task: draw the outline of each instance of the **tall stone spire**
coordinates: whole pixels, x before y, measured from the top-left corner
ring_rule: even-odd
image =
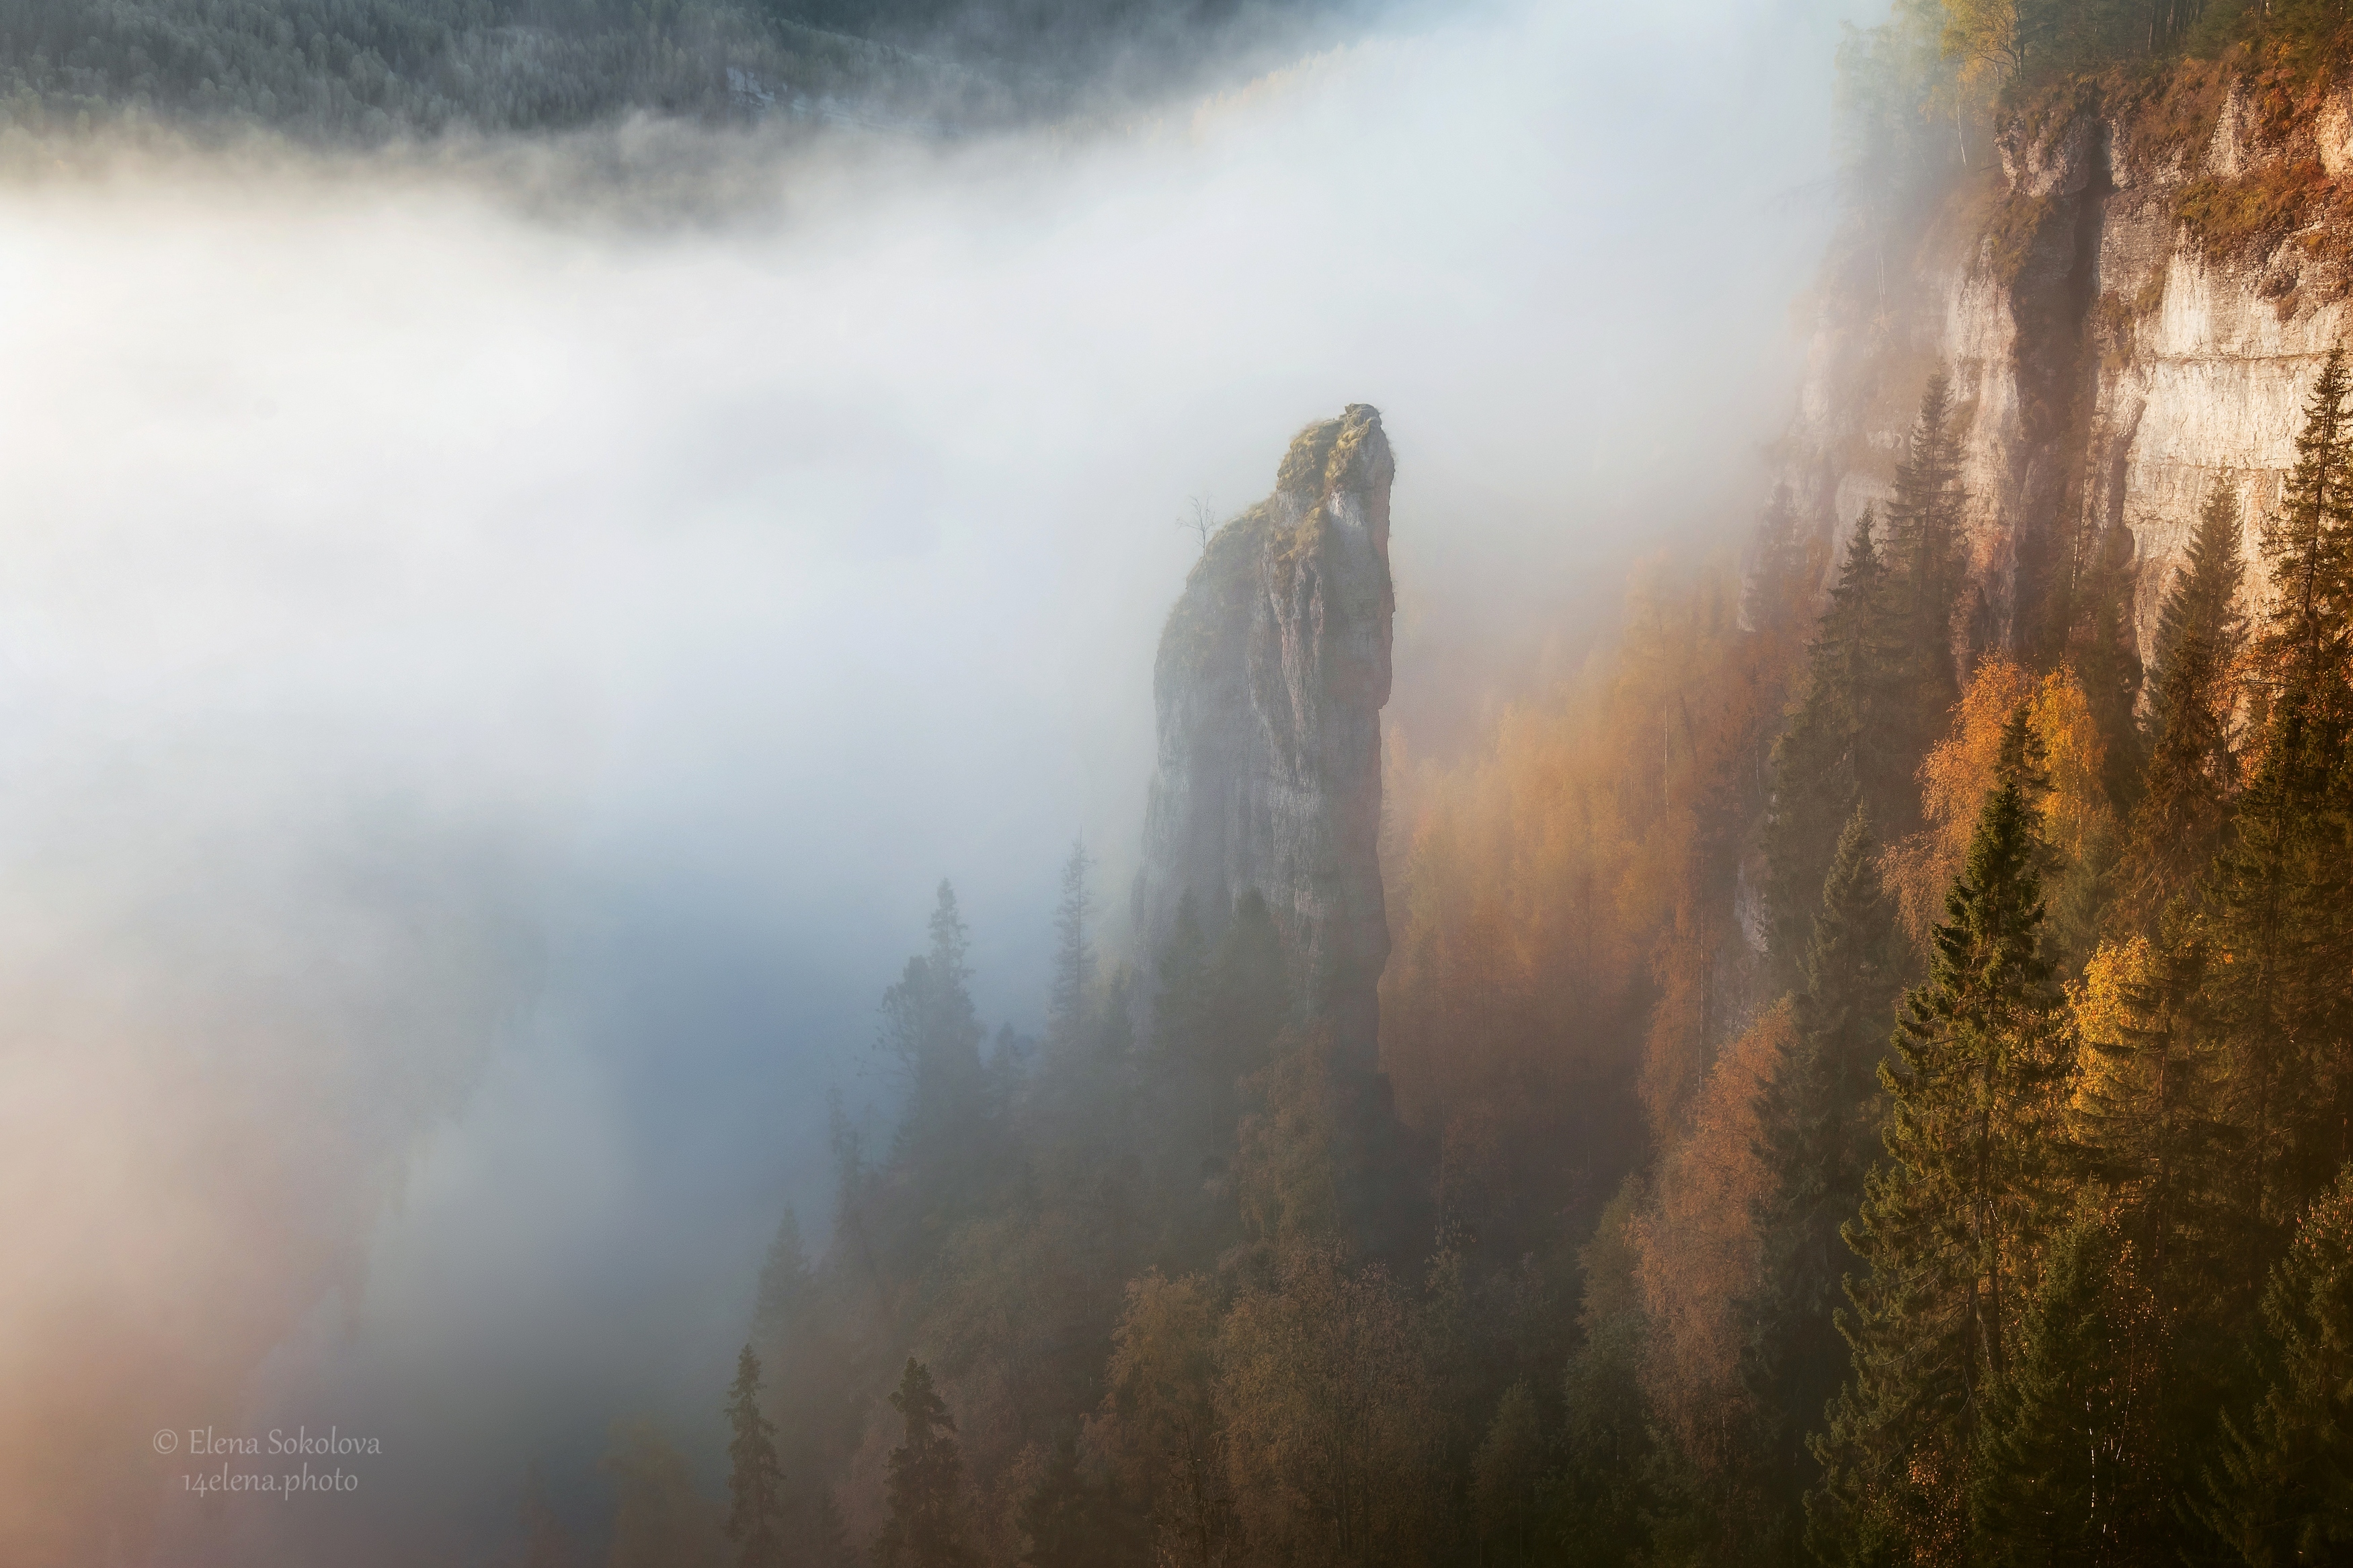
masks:
[[[1180,898],[1189,890],[1205,921],[1214,925],[1250,889],[1263,896],[1286,942],[1302,1021],[1329,1023],[1348,1065],[1371,1071],[1377,1054],[1377,982],[1390,949],[1377,848],[1381,810],[1380,711],[1389,696],[1394,604],[1388,551],[1394,461],[1377,409],[1356,404],[1299,434],[1281,464],[1273,493],[1212,535],[1165,626],[1155,671],[1159,759],[1150,795],[1136,913],[1147,961],[1162,949]]]

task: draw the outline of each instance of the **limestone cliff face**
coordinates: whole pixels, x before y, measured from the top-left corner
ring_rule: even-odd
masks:
[[[1832,267],[1786,474],[1807,509],[1845,531],[1865,502],[1884,496],[1928,370],[1941,361],[1951,372],[1962,429],[1978,597],[1956,638],[1966,651],[2032,638],[2066,587],[2070,569],[2109,528],[2127,529],[2134,552],[2139,637],[2147,658],[2158,603],[2211,486],[2223,478],[2240,495],[2251,564],[2256,529],[2291,465],[2301,407],[2324,354],[2347,329],[2346,216],[2330,180],[2353,171],[2353,118],[2342,89],[2292,113],[2257,116],[2242,90],[2220,80],[2111,108],[2087,96],[2023,118],[1999,137],[2000,170],[1963,178],[1931,222],[1908,236],[1858,226]],[[2253,228],[2230,216],[2275,214]]]
[[[1346,1054],[1369,1069],[1377,1053],[1377,984],[1390,947],[1377,849],[1381,805],[1379,714],[1390,693],[1393,601],[1388,549],[1394,462],[1377,410],[1360,404],[1299,434],[1281,464],[1273,494],[1211,536],[1165,627],[1155,671],[1159,759],[1148,802],[1144,866],[1136,889],[1136,925],[1147,956],[1162,950],[1181,897],[1189,891],[1203,924],[1215,931],[1237,899],[1253,888],[1265,899],[1287,943],[1303,1015],[1332,1023]]]

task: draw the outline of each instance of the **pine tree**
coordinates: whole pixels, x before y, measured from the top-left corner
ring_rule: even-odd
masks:
[[[2156,640],[2157,670],[2147,738],[2148,762],[2141,796],[2133,812],[2112,921],[2118,929],[2152,931],[2167,902],[2187,891],[2206,868],[2218,847],[2238,773],[2232,720],[2237,702],[2236,670],[2245,635],[2238,602],[2244,575],[2237,499],[2227,482],[2218,481],[2201,513],[2181,572],[2171,584],[2160,610]]]
[[[2310,1205],[2286,1257],[2274,1270],[2262,1303],[2264,1384],[2251,1414],[2227,1420],[2221,1469],[2201,1512],[2251,1568],[2293,1563],[2341,1563],[2353,1553],[2353,1166],[2347,1167],[2333,1188]]]
[[[874,1547],[877,1568],[959,1568],[974,1561],[965,1517],[963,1469],[954,1420],[935,1391],[928,1367],[910,1356],[890,1401],[903,1421],[903,1440],[888,1457],[887,1519]]]
[[[1900,985],[1892,962],[1893,920],[1876,866],[1877,851],[1864,810],[1858,806],[1842,834],[1815,919],[1807,957],[1806,984],[1796,1004],[1797,1044],[1766,1088],[1759,1109],[1761,1153],[1775,1180],[1757,1219],[1763,1247],[1758,1331],[1746,1374],[1787,1484],[1793,1488],[1803,1468],[1804,1439],[1818,1427],[1846,1372],[1847,1356],[1832,1319],[1852,1255],[1839,1232],[1860,1204],[1879,1125],[1877,1068]]]
[[[1835,586],[1807,651],[1808,670],[1788,729],[1773,748],[1771,804],[1764,837],[1768,868],[1769,947],[1781,984],[1801,986],[1810,932],[1841,832],[1859,806],[1876,823],[1903,822],[1915,811],[1907,763],[1891,748],[1893,722],[1884,668],[1889,658],[1885,570],[1875,542],[1873,515],[1867,508],[1854,526]]]
[[[748,1342],[740,1352],[738,1369],[726,1409],[731,1429],[729,1489],[732,1501],[724,1533],[736,1544],[741,1568],[779,1568],[785,1560],[783,1477],[775,1442],[775,1428],[760,1411],[761,1365]]]
[[[1086,879],[1092,862],[1082,841],[1075,841],[1061,874],[1061,892],[1055,921],[1056,946],[1049,1009],[1050,1039],[1059,1049],[1074,1047],[1086,1030],[1086,1007],[1095,959],[1089,938],[1089,919],[1092,907]]]
[[[1844,1235],[1870,1272],[1851,1289],[1854,1310],[1841,1320],[1852,1352],[1852,1378],[1833,1404],[1829,1432],[1814,1447],[1827,1474],[1809,1500],[1810,1528],[1821,1552],[1836,1561],[1864,1562],[1908,1539],[1927,1557],[1967,1549],[1970,1466],[1988,1410],[2008,1382],[2007,1346],[2022,1305],[2015,1291],[2050,1224],[2061,1174],[2056,1086],[2066,1066],[2050,960],[2041,952],[2042,848],[2037,833],[2038,764],[2023,705],[2006,733],[1999,782],[1982,809],[1964,870],[1947,899],[1947,921],[1935,930],[1930,978],[1907,994],[1893,1059],[1880,1072],[1890,1102],[1883,1135],[1887,1160],[1867,1178],[1862,1212]]]

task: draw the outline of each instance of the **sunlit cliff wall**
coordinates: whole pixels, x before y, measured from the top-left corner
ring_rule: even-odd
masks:
[[[2033,642],[2063,610],[2073,570],[2113,527],[2130,531],[2141,651],[2148,655],[2157,605],[2210,488],[2225,479],[2240,499],[2252,561],[2256,530],[2292,461],[2301,407],[2324,354],[2345,331],[2349,228],[2335,181],[2353,172],[2353,118],[2343,86],[2285,95],[2192,62],[2155,86],[2073,89],[2010,119],[1987,157],[1920,220],[1856,218],[1833,259],[1818,307],[1800,412],[1792,430],[1785,473],[1809,513],[1845,532],[1864,503],[1884,496],[1928,370],[1942,362],[1953,375],[1972,520],[1978,595],[1957,636],[1965,649]]]

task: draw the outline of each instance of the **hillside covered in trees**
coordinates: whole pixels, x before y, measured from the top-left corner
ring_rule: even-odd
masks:
[[[1379,983],[1378,1093],[1299,985],[1292,906],[1252,891],[1178,911],[1153,952],[1099,953],[1088,855],[1067,865],[1046,1037],[988,1036],[971,1002],[968,931],[945,884],[925,944],[882,1000],[881,1051],[903,1089],[889,1145],[870,1148],[837,1118],[835,1207],[821,1253],[784,1215],[730,1402],[730,1504],[703,1500],[658,1433],[617,1431],[615,1564],[1669,1564],[2339,1562],[2353,1549],[2353,376],[2340,351],[2300,367],[2292,463],[2259,491],[2218,468],[2158,553],[2087,506],[2042,554],[1989,549],[1952,366],[1923,365],[1886,485],[1827,517],[1783,488],[1736,553],[1651,566],[1630,589],[1615,639],[1556,691],[1507,710],[1469,756],[1424,762],[1389,737],[1379,831],[1390,952]],[[2311,114],[2353,60],[2334,4],[1903,1],[1888,26],[1851,41],[1847,78],[1863,206],[1900,186],[1916,218],[1967,179],[1971,138],[2010,136],[2061,100],[2221,83]]]
[[[1039,0],[981,5],[935,0],[7,0],[0,5],[0,133],[157,126],[199,135],[273,130],[310,142],[366,145],[454,132],[563,132],[637,113],[706,123],[835,122],[935,135],[998,126],[1066,111],[1087,93],[1157,86],[1232,38],[1312,7],[1285,1],[1196,0],[1143,7],[1115,0]]]

